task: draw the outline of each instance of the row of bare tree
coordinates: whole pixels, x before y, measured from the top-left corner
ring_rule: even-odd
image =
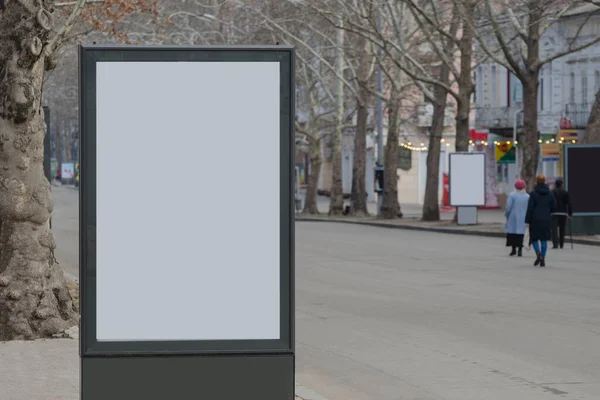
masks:
[[[427,179],[423,211],[423,220],[440,220],[438,192],[440,151],[445,109],[449,106],[454,109],[456,118],[456,152],[468,151],[471,103],[474,90],[473,67],[481,63],[495,63],[504,67],[520,81],[523,87],[522,169],[520,173],[530,189],[534,185],[539,156],[538,133],[538,103],[540,72],[544,66],[571,53],[578,52],[598,43],[600,38],[582,34],[592,22],[599,9],[590,1],[537,0],[339,0],[288,0],[258,4],[241,1],[235,5],[255,16],[263,27],[272,32],[273,40],[294,44],[298,52],[298,85],[302,95],[299,107],[308,117],[298,122],[298,132],[307,136],[312,167],[309,178],[304,212],[316,214],[316,191],[321,162],[321,142],[325,137],[332,151],[332,180],[329,215],[342,214],[343,202],[341,171],[341,134],[351,120],[354,131],[354,149],[351,212],[360,215],[367,214],[365,186],[365,141],[369,116],[376,100],[382,99],[386,107],[387,137],[384,158],[385,184],[381,217],[394,219],[399,214],[397,165],[398,131],[407,119],[406,108],[417,104],[423,96],[433,105],[433,122],[430,128],[427,161]],[[567,15],[578,19],[578,30],[559,50],[543,49],[540,45],[543,35],[559,35],[559,26]],[[597,100],[584,141],[591,142],[598,140],[598,114],[600,107]],[[374,69],[379,67],[385,75],[384,90],[376,90]]]
[[[349,128],[354,132],[354,155],[350,201],[352,215],[366,215],[366,137],[373,120],[374,104],[382,100],[385,109],[386,143],[384,153],[385,183],[381,217],[396,218],[399,214],[396,160],[399,135],[424,97],[434,106],[427,150],[427,176],[423,212],[423,220],[438,220],[440,216],[438,192],[440,155],[444,116],[448,108],[454,109],[456,134],[455,151],[468,151],[470,120],[474,87],[473,69],[479,63],[495,63],[504,67],[522,83],[524,124],[520,142],[523,154],[521,176],[532,187],[538,163],[538,103],[540,70],[559,58],[595,45],[600,39],[582,34],[594,21],[598,9],[592,0],[572,1],[556,0],[270,0],[261,2],[246,0],[194,0],[185,2],[165,1],[160,12],[166,24],[147,24],[148,16],[134,16],[121,21],[111,29],[132,43],[217,44],[293,44],[297,50],[297,69],[298,105],[297,132],[306,139],[311,168],[308,177],[304,213],[317,213],[317,189],[325,144],[331,152],[332,168],[329,215],[341,215],[343,207],[341,135]],[[558,35],[559,25],[566,15],[579,17],[579,29],[561,49],[548,51],[540,45],[543,35]],[[600,106],[595,106],[586,140],[595,141],[599,135],[597,118]],[[377,89],[376,69],[381,68],[384,78],[383,88]],[[93,24],[101,25],[97,17]]]
[[[317,213],[317,190],[325,145],[330,149],[332,168],[329,215],[341,215],[343,211],[341,135],[348,129],[354,132],[354,154],[350,201],[352,215],[367,215],[366,192],[366,138],[374,119],[375,102],[382,101],[385,109],[386,143],[384,154],[385,182],[381,218],[395,218],[399,215],[397,163],[398,138],[424,97],[434,107],[427,148],[427,174],[423,212],[423,220],[438,220],[440,216],[438,192],[440,155],[444,116],[448,108],[454,111],[456,132],[455,151],[468,151],[470,120],[474,87],[473,69],[479,63],[495,63],[504,67],[522,83],[524,124],[520,142],[523,154],[521,176],[532,187],[538,163],[538,104],[540,72],[544,66],[559,58],[595,45],[600,38],[583,35],[598,13],[593,0],[569,1],[557,0],[270,0],[261,2],[246,0],[196,0],[181,2],[167,0],[162,4],[162,24],[149,24],[147,20],[155,15],[133,15],[110,27],[119,40],[135,43],[214,44],[291,44],[296,46],[298,102],[297,133],[305,138],[311,166],[304,206],[304,213]],[[549,51],[540,45],[543,36],[558,35],[561,20],[575,13],[579,19],[579,29],[562,49]],[[600,104],[594,108],[585,140],[592,142],[600,138],[598,123]],[[384,86],[378,90],[376,83],[376,68],[383,72]],[[91,20],[94,26],[102,26],[102,19],[97,16]],[[106,30],[96,29],[95,34],[107,35]],[[77,64],[65,62],[64,69]]]

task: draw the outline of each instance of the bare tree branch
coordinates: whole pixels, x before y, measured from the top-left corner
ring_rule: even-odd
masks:
[[[46,57],[51,56],[62,43],[68,34],[75,24],[81,12],[87,1],[88,0],[78,0],[75,5],[69,16],[62,26],[58,30],[54,37],[49,41],[45,48],[44,53]]]

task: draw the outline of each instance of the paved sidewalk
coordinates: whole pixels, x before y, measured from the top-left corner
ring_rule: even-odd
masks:
[[[0,342],[0,386],[2,394],[0,396],[3,400],[79,400],[79,370],[78,341],[73,339],[52,339],[52,340]]]
[[[487,209],[478,211],[479,223],[504,223],[504,211],[500,209]],[[401,210],[403,214],[403,219],[416,219],[420,220],[422,216],[422,210],[423,206],[419,204],[401,204]],[[318,208],[320,213],[327,215],[329,208],[329,198],[324,196],[319,196],[317,202]],[[447,221],[452,220],[455,213],[454,209],[442,209],[440,216],[442,220]],[[371,215],[376,215],[377,211],[377,204],[374,202],[369,202],[367,205],[368,210]],[[349,204],[349,200],[345,200],[345,204]],[[302,193],[300,198],[304,199],[304,195]]]
[[[79,340],[71,339],[54,339],[31,341],[0,342],[0,399],[5,400],[79,400],[80,386],[80,365],[78,351]],[[326,400],[323,396],[297,383],[296,390],[296,400]]]
[[[318,215],[310,215],[296,214],[296,221],[317,222],[328,222],[352,224],[360,224],[370,226],[386,228],[425,231],[432,232],[475,236],[498,237],[504,237],[504,222],[487,222],[493,221],[494,215],[490,212],[494,210],[481,210],[478,225],[460,226],[452,222],[452,217],[433,222],[425,222],[413,217],[406,217],[401,219],[389,220],[384,220],[373,216],[361,218],[353,217],[329,217],[326,213]],[[573,243],[594,246],[600,246],[600,236],[573,236]],[[569,246],[569,237],[565,246]],[[482,215],[487,215],[489,218],[483,218]]]

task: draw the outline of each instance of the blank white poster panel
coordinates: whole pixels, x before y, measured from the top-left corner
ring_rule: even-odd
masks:
[[[450,205],[455,206],[484,206],[486,201],[485,180],[485,154],[481,153],[469,153],[465,154],[457,153],[451,153],[450,156]]]
[[[280,84],[279,62],[99,62],[96,67],[97,113],[97,228],[97,341],[267,340],[280,338]]]

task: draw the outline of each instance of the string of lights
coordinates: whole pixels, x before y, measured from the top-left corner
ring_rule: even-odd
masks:
[[[561,145],[570,144],[576,144],[578,140],[574,139],[569,139],[559,138],[557,141],[554,137],[549,140],[545,140],[539,139],[538,142],[540,144],[557,144]],[[421,143],[418,145],[413,145],[411,141],[406,141],[399,145],[403,147],[412,151],[427,151],[428,149],[425,143]],[[474,146],[489,146],[490,142],[483,140],[469,140],[469,145]],[[492,143],[496,146],[499,146],[503,144],[512,145],[518,145],[518,141],[506,140],[508,141],[497,141],[497,140]],[[442,138],[441,143],[448,147],[452,145]]]
[[[414,146],[411,141],[407,141],[405,142],[400,144],[400,147],[401,146],[408,149],[412,151],[426,151],[429,149],[428,148],[425,143],[420,143],[420,145],[418,146]],[[443,138],[439,141],[442,143],[447,147],[451,145],[450,143],[446,141],[447,140]]]
[[[573,143],[572,144],[578,143],[576,139],[565,140],[564,138],[561,138],[557,140],[554,138],[549,139],[551,140],[545,140],[539,139],[538,142],[540,144],[559,144],[561,145]],[[498,146],[505,143],[509,145],[518,145],[518,141],[514,141],[508,140],[506,141],[494,141],[494,144]]]

